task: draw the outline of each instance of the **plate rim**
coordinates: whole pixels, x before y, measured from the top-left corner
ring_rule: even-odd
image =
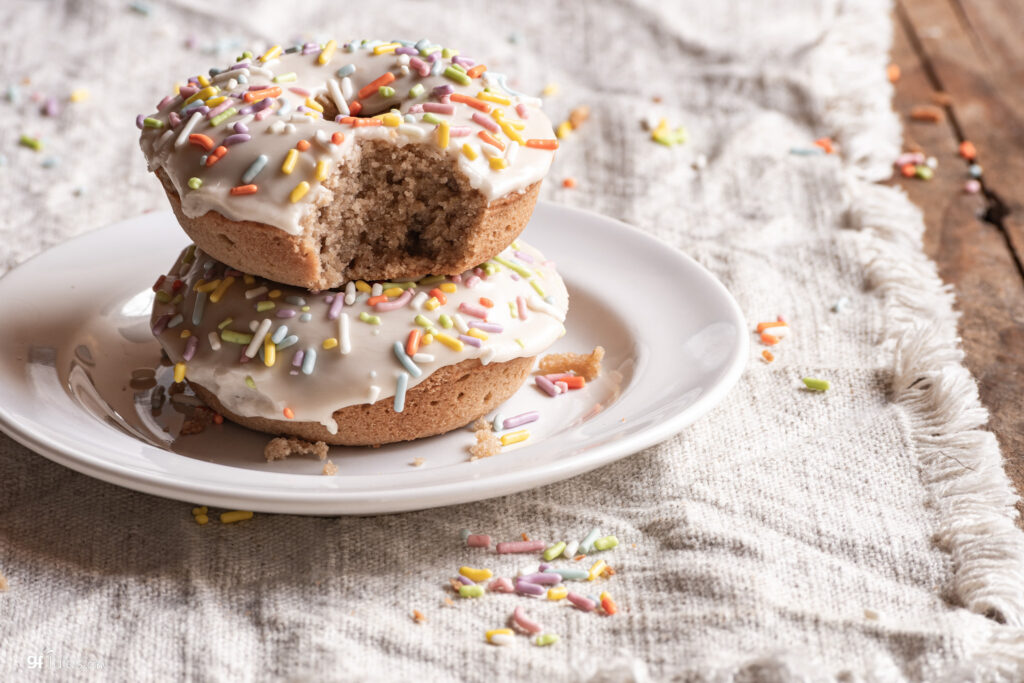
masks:
[[[225,501],[228,506],[275,513],[322,515],[385,514],[427,509],[489,499],[524,491],[588,472],[641,451],[676,435],[716,407],[736,385],[748,364],[749,342],[744,314],[735,298],[714,274],[682,250],[636,227],[597,212],[541,200],[544,211],[582,215],[586,220],[607,222],[628,234],[628,239],[643,241],[654,247],[667,250],[699,272],[728,305],[728,318],[737,324],[736,351],[728,361],[720,379],[690,405],[661,422],[620,438],[589,448],[582,460],[577,456],[556,460],[534,468],[503,473],[498,478],[497,491],[474,496],[473,480],[459,480],[390,491],[341,491],[329,488],[310,490],[282,489],[257,493],[262,497],[256,506],[244,492],[225,491],[221,486],[193,479],[180,480],[167,474],[135,470],[120,463],[102,460],[87,452],[78,451],[51,440],[46,433],[22,427],[4,405],[0,403],[0,431],[30,450],[74,471],[108,483],[157,496],[191,502],[202,500],[215,505]],[[40,252],[11,269],[0,278],[0,288],[9,276],[57,249],[72,248],[77,242],[96,238],[98,234],[155,214],[174,215],[169,212],[147,212],[82,233]],[[445,500],[424,505],[417,501],[425,498]]]

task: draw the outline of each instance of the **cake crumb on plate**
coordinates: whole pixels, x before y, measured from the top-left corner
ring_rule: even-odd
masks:
[[[325,476],[334,476],[338,473],[338,468],[332,461],[328,459],[323,467],[322,474]]]
[[[591,381],[599,376],[601,371],[601,363],[605,354],[603,347],[598,346],[589,354],[565,353],[551,354],[544,356],[539,363],[539,371],[543,374],[551,374],[571,372],[583,377],[587,381]]]
[[[295,455],[311,454],[315,455],[321,460],[326,460],[328,452],[328,446],[324,441],[312,442],[297,438],[289,437],[276,437],[268,442],[264,451],[264,455],[267,461],[282,460]]]

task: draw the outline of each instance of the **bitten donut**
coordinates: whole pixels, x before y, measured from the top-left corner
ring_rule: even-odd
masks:
[[[419,438],[449,431],[483,416],[514,393],[528,377],[535,357],[563,335],[569,294],[553,266],[537,250],[519,241],[472,270],[450,277],[431,276],[415,281],[374,282],[350,281],[342,290],[313,293],[233,270],[192,245],[183,252],[169,273],[156,282],[151,329],[174,365],[175,381],[187,381],[209,406],[234,421],[256,430],[343,445],[373,445]]]
[[[141,145],[150,169],[159,177],[180,224],[202,250],[234,268],[307,289],[326,289],[354,279],[415,279],[430,274],[463,273],[508,246],[526,225],[558,144],[538,100],[510,89],[506,77],[453,50],[424,41],[359,41],[272,48],[257,57],[245,52],[234,65],[194,77],[160,102],[155,113],[138,117]]]

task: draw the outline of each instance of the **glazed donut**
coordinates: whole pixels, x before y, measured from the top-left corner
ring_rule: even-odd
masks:
[[[180,224],[202,250],[231,267],[283,283],[315,290],[339,286],[350,280],[417,279],[428,274],[461,274],[508,246],[525,227],[558,145],[538,99],[510,90],[505,77],[454,51],[425,41],[359,41],[272,48],[257,57],[245,52],[234,65],[192,78],[159,103],[155,114],[138,116],[140,143],[150,169],[159,177]]]
[[[351,281],[342,290],[313,293],[242,273],[217,261],[193,245],[183,252],[169,273],[158,280],[151,320],[152,330],[174,366],[175,381],[187,381],[210,407],[244,426],[266,432],[343,445],[373,445],[418,438],[448,431],[481,417],[514,393],[529,375],[535,357],[563,335],[569,294],[554,268],[537,250],[519,241],[473,270],[450,277],[432,276],[416,281],[379,282]]]

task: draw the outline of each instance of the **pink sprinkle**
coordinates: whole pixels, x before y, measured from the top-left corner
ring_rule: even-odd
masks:
[[[498,577],[491,581],[487,586],[487,590],[491,592],[508,593],[514,593],[514,588],[511,581],[505,577]]]
[[[183,86],[179,88],[179,93],[182,97],[186,99],[194,94],[198,92],[198,88],[194,86]]]
[[[494,132],[499,132],[500,128],[496,122],[490,118],[479,112],[474,112],[471,118],[475,122],[489,131]]]
[[[423,104],[416,104],[409,107],[408,113],[412,114],[421,113],[423,112]]]
[[[194,335],[189,337],[188,341],[186,342],[186,346],[182,356],[183,360],[187,362],[192,360],[197,350],[199,338]]]
[[[375,305],[374,310],[377,312],[389,312],[401,308],[407,304],[412,297],[412,290],[407,288],[400,296],[393,300],[379,303]]]
[[[487,318],[487,310],[480,306],[469,304],[464,302],[459,305],[459,311],[486,321]]]
[[[563,381],[559,381],[554,383],[559,393],[566,393],[569,389],[567,383]]]
[[[167,95],[158,103],[157,108],[158,111],[162,111],[166,107],[175,99],[175,95]]]
[[[291,91],[291,92],[304,97],[309,97],[311,93],[307,90],[303,88],[299,87],[292,87],[288,89]]]
[[[433,113],[451,115],[455,113],[455,107],[451,104],[444,104],[432,102],[423,103],[423,111]]]
[[[458,284],[462,282],[462,275],[458,274],[453,276],[452,275],[451,279],[453,283]]]
[[[430,67],[428,64],[418,57],[412,56],[409,62],[410,66],[416,70],[422,78],[429,75],[430,71]]]
[[[471,275],[466,278],[464,283],[467,288],[473,288],[481,282],[480,278],[476,275]]]
[[[497,554],[523,553],[543,551],[546,546],[545,542],[541,540],[532,540],[530,541],[524,541],[502,542],[497,544],[496,548]]]
[[[544,376],[538,375],[535,379],[536,384],[551,397],[555,397],[560,393],[558,387]]]
[[[533,574],[521,576],[518,580],[540,585],[556,585],[562,581],[562,577],[556,573],[546,573],[542,572]]]
[[[585,597],[574,592],[569,592],[567,595],[567,599],[575,606],[581,610],[587,612],[593,611],[596,606],[595,602]]]
[[[558,373],[556,374],[549,374],[544,376],[551,382],[556,382],[561,381],[574,376],[572,373]]]
[[[489,535],[481,534],[470,534],[466,540],[467,547],[482,547],[486,548],[490,546],[491,542],[491,538]]]
[[[975,179],[970,179],[965,182],[964,187],[964,191],[970,194],[978,193],[981,189],[981,185],[979,180]]]
[[[255,121],[261,121],[268,116],[269,116],[273,109],[270,108],[265,108],[257,112],[254,116]]]
[[[513,613],[513,621],[520,627],[531,634],[535,634],[540,633],[543,629],[539,623],[527,617],[521,606],[517,606]]]
[[[527,106],[523,103],[518,103],[515,108],[519,116],[523,119],[528,119],[529,115]]]
[[[518,317],[522,320],[528,319],[528,312],[526,302],[523,296],[517,296],[516,299]]]
[[[226,100],[212,109],[209,110],[206,114],[206,119],[211,119],[222,112],[226,110],[233,104],[230,99],[226,99]]]
[[[449,133],[450,137],[462,137],[469,136],[472,131],[470,127],[466,126],[458,126],[450,128]]]

